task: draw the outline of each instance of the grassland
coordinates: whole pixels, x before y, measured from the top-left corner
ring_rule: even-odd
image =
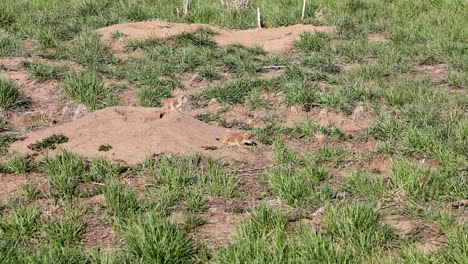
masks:
[[[178,88],[183,88],[187,75],[194,76],[192,82],[209,83],[208,87],[190,95],[195,107],[204,108],[211,98],[217,98],[224,108],[219,113],[198,115],[199,119],[219,125],[249,130],[274,153],[272,165],[249,175],[254,164],[228,166],[203,156],[149,158],[139,166],[129,167],[104,159],[87,159],[67,151],[41,161],[15,153],[6,153],[7,146],[22,134],[9,123],[9,116],[25,112],[31,107],[18,82],[0,76],[0,119],[1,180],[23,181],[18,191],[0,201],[0,263],[468,263],[468,117],[468,2],[461,0],[408,0],[380,1],[374,0],[312,1],[304,22],[300,20],[301,4],[286,0],[254,0],[239,9],[224,8],[217,0],[193,1],[187,16],[182,15],[182,1],[5,0],[0,2],[0,59],[16,57],[23,61],[16,69],[0,63],[0,72],[26,71],[29,79],[41,83],[55,83],[64,100],[83,104],[91,111],[114,105],[126,104],[119,95],[130,92],[140,106],[158,106]],[[271,54],[259,48],[219,47],[206,29],[163,40],[131,41],[125,44],[128,60],[114,55],[93,30],[121,22],[160,19],[173,22],[203,23],[241,29],[256,27],[256,6],[261,9],[264,28],[302,23],[336,26],[336,34],[305,33],[295,43],[295,51],[287,54]],[[357,131],[308,119],[290,126],[280,117],[281,109],[292,108],[313,112],[325,109],[350,119],[360,110],[372,117],[370,126]],[[222,115],[237,106],[268,113],[259,128],[240,122],[225,122]],[[206,229],[215,228],[220,216],[242,220],[226,222],[235,228],[231,237],[217,230],[221,235],[210,236]],[[273,65],[282,67],[272,78],[264,78],[265,69]],[[264,94],[274,94],[273,103]]]

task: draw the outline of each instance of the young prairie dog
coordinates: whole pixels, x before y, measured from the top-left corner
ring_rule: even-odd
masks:
[[[238,146],[240,147],[245,144],[253,144],[253,137],[250,133],[244,132],[245,133],[239,132],[227,132],[224,136],[221,142],[222,144],[230,146]]]
[[[185,95],[181,95],[174,98],[169,98],[165,100],[164,99],[163,106],[164,113],[166,113],[177,110],[180,111],[181,106],[187,102],[188,101],[188,97]]]

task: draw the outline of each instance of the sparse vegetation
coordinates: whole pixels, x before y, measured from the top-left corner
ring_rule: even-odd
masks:
[[[25,100],[22,94],[19,90],[18,88],[13,81],[7,80],[2,77],[0,77],[0,108],[3,110],[7,110],[11,108],[19,105],[25,102]]]
[[[413,1],[400,0],[388,1],[361,0],[307,1],[305,20],[301,19],[302,1],[264,0],[241,1],[227,0],[190,1],[188,13],[184,14],[182,1],[94,1],[90,0],[46,1],[4,0],[0,3],[0,156],[0,263],[466,263],[468,234],[466,217],[468,132],[468,65],[467,2],[463,0]],[[104,158],[82,157],[70,152],[53,152],[40,163],[39,155],[69,140],[65,135],[53,135],[28,146],[35,154],[26,156],[8,153],[9,144],[22,139],[28,112],[39,113],[46,104],[52,123],[70,119],[65,109],[71,99],[93,111],[126,102],[145,107],[155,107],[181,90],[191,98],[186,114],[217,126],[251,132],[259,144],[257,148],[232,149],[209,145],[199,149],[204,153],[217,153],[219,160],[199,155],[188,156],[163,154],[149,158],[140,165],[128,167]],[[332,26],[337,30],[304,32],[295,40],[292,53],[273,54],[260,47],[222,46],[214,41],[215,33],[206,27],[164,39],[133,40],[118,30],[111,32],[111,43],[105,43],[95,29],[123,22],[160,19],[171,22],[200,23],[239,29],[256,28],[256,8],[261,10],[261,25],[267,29],[299,23]],[[42,87],[52,82],[65,97],[44,99]],[[260,161],[239,162],[225,159],[224,152],[256,156]],[[103,144],[92,148],[102,155],[111,155],[119,147]],[[207,109],[213,97],[222,105],[222,109]],[[400,230],[406,223],[417,226],[411,230]],[[401,220],[387,223],[386,218]]]
[[[68,142],[69,138],[62,134],[54,134],[42,140],[32,144],[28,145],[28,148],[35,151],[41,151],[41,150],[46,148],[51,149],[56,149],[56,144],[62,144]]]
[[[112,146],[108,144],[104,144],[106,145],[100,145],[98,149],[100,151],[106,152],[112,149]]]
[[[63,79],[67,70],[66,68],[61,66],[50,64],[46,64],[35,61],[30,62],[28,61],[23,61],[22,66],[30,71],[30,75],[29,78],[32,79],[42,82],[43,81],[53,80],[57,80],[59,81]]]
[[[64,83],[62,87],[66,95],[75,100],[85,105],[91,109],[94,110],[102,108],[105,106],[110,106],[116,104],[115,99],[111,89],[105,87],[103,82],[101,78],[95,73],[91,71],[83,71],[79,72],[75,72],[71,73],[65,77]]]

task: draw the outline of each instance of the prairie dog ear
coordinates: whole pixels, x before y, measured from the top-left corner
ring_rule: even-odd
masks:
[[[250,133],[246,132],[245,132],[242,134],[244,138],[248,139],[252,137],[252,135]]]
[[[178,95],[178,100],[181,102],[186,102],[188,99],[189,98],[185,95],[180,95],[179,97]]]

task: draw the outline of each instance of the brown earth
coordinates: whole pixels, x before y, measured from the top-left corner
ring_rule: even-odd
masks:
[[[7,200],[15,195],[19,187],[27,182],[27,180],[25,176],[10,174],[8,174],[0,173],[0,201],[4,201]]]
[[[261,46],[266,50],[272,52],[283,52],[292,48],[293,44],[293,40],[300,36],[301,32],[312,31],[320,31],[334,33],[334,27],[324,26],[303,25],[301,24],[276,28],[240,30],[221,29],[209,25],[201,24],[194,24],[172,23],[156,20],[152,21],[119,24],[99,29],[98,32],[103,35],[103,40],[110,44],[113,48],[120,49],[125,44],[121,41],[115,41],[112,37],[112,32],[119,32],[124,34],[127,40],[153,38],[163,38],[181,34],[185,32],[193,32],[201,28],[208,28],[215,32],[214,39],[220,46],[226,46],[236,44],[244,45],[248,47],[257,46]]]
[[[26,139],[13,143],[11,149],[23,153],[33,153],[27,146],[52,135],[62,133],[70,139],[67,143],[59,145],[59,149],[69,150],[84,156],[100,156],[123,161],[131,166],[140,163],[146,158],[152,155],[166,153],[184,155],[199,153],[223,160],[226,159],[241,162],[256,163],[261,159],[265,159],[265,153],[254,154],[246,148],[230,148],[222,146],[216,139],[222,137],[226,129],[207,124],[183,113],[174,112],[160,117],[161,110],[157,108],[129,107],[112,107],[94,112],[73,122],[32,132],[25,135]],[[112,145],[112,149],[106,152],[98,151],[99,146],[106,144]],[[206,150],[205,147],[215,147],[215,150]],[[53,154],[57,150],[48,152]]]

